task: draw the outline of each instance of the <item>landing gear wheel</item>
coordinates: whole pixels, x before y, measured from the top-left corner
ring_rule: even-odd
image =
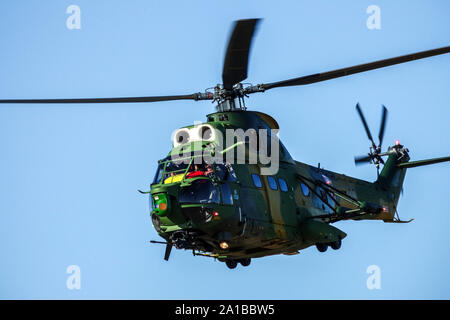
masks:
[[[319,252],[323,252],[327,251],[328,245],[325,243],[316,243],[316,248],[317,248]]]
[[[250,265],[251,262],[251,258],[247,258],[239,260],[239,262],[242,266],[246,267]]]
[[[238,263],[234,260],[226,260],[225,262],[227,266],[229,269],[233,269],[236,268],[237,264]]]
[[[330,247],[335,250],[338,250],[341,246],[341,239],[338,240],[334,242],[330,243]]]

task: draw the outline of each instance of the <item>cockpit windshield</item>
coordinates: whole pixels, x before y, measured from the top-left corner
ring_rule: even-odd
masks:
[[[223,164],[214,164],[204,163],[197,164],[194,158],[189,159],[189,163],[186,159],[178,160],[172,160],[168,157],[160,161],[159,165],[152,184],[157,184],[163,182],[164,184],[171,183],[180,182],[184,179],[188,179],[202,176],[211,178],[215,178],[221,181],[236,181],[236,175],[231,165],[227,163]]]
[[[179,201],[180,203],[189,204],[198,203],[202,204],[207,203],[220,203],[220,197],[218,188],[208,179],[200,179],[192,182],[192,184],[188,186],[180,188]]]
[[[154,178],[153,183],[154,184],[160,183],[162,179],[164,182],[167,178],[184,174],[186,170],[189,165],[185,160],[176,161],[176,160],[172,161],[171,162],[169,158],[164,158],[166,159],[161,160]],[[164,173],[164,178],[163,176]]]

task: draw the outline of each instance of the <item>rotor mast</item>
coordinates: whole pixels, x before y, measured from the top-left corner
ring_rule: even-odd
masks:
[[[236,83],[231,90],[225,89],[222,85],[218,84],[214,89],[213,102],[217,102],[216,108],[218,112],[229,111],[243,110],[244,111],[247,109],[245,103],[245,98],[248,98],[250,93],[260,92],[265,91],[256,86],[251,86],[244,87],[242,83]]]

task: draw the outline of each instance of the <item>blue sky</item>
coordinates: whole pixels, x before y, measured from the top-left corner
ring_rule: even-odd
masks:
[[[182,251],[173,252],[169,263],[162,260],[164,247],[147,243],[158,237],[151,224],[147,198],[136,189],[147,189],[156,168],[156,164],[171,148],[170,136],[174,129],[203,119],[214,109],[210,102],[177,101],[151,104],[77,105],[1,105],[0,113],[0,298],[57,299],[334,299],[450,299],[450,244],[448,237],[450,222],[450,167],[448,163],[408,170],[399,209],[403,219],[416,218],[411,224],[386,224],[382,222],[340,222],[335,225],[348,234],[340,250],[321,254],[312,246],[296,256],[278,256],[253,260],[251,267],[228,270],[224,264]],[[449,45],[450,33],[448,15],[449,1],[297,1],[163,1],[6,1],[0,2],[0,98],[64,98],[183,94],[201,91],[220,82],[226,42],[234,20],[255,17],[264,18],[256,35],[250,58],[248,83],[270,82]],[[377,174],[372,166],[354,167],[353,156],[367,152],[369,145],[355,109],[356,102],[360,102],[373,133],[377,135],[382,103],[389,108],[389,117],[385,137],[385,148],[397,139],[409,149],[412,160],[450,155],[450,89],[450,58],[449,54],[307,86],[275,89],[263,94],[255,94],[246,102],[250,109],[269,113],[281,124],[280,137],[294,159],[371,181]],[[68,30],[66,9],[71,3],[81,7],[81,30]],[[374,4],[381,8],[381,30],[366,29],[367,7]],[[381,290],[367,290],[367,266],[374,264],[381,268]],[[81,290],[68,290],[66,267],[77,264],[81,270]]]

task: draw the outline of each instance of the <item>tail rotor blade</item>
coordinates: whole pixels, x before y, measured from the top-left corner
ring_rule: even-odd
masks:
[[[372,159],[373,158],[369,155],[365,155],[367,156],[358,156],[354,158],[355,165],[359,165],[367,163],[370,163]]]
[[[366,132],[369,139],[372,143],[372,146],[375,148],[376,145],[375,144],[369,128],[366,121],[361,109],[359,103],[357,103],[356,108],[359,115],[362,121]]]
[[[381,122],[379,134],[379,143],[378,148],[381,149],[381,147],[384,135],[385,128],[387,117],[388,112],[387,108],[383,105]]]

